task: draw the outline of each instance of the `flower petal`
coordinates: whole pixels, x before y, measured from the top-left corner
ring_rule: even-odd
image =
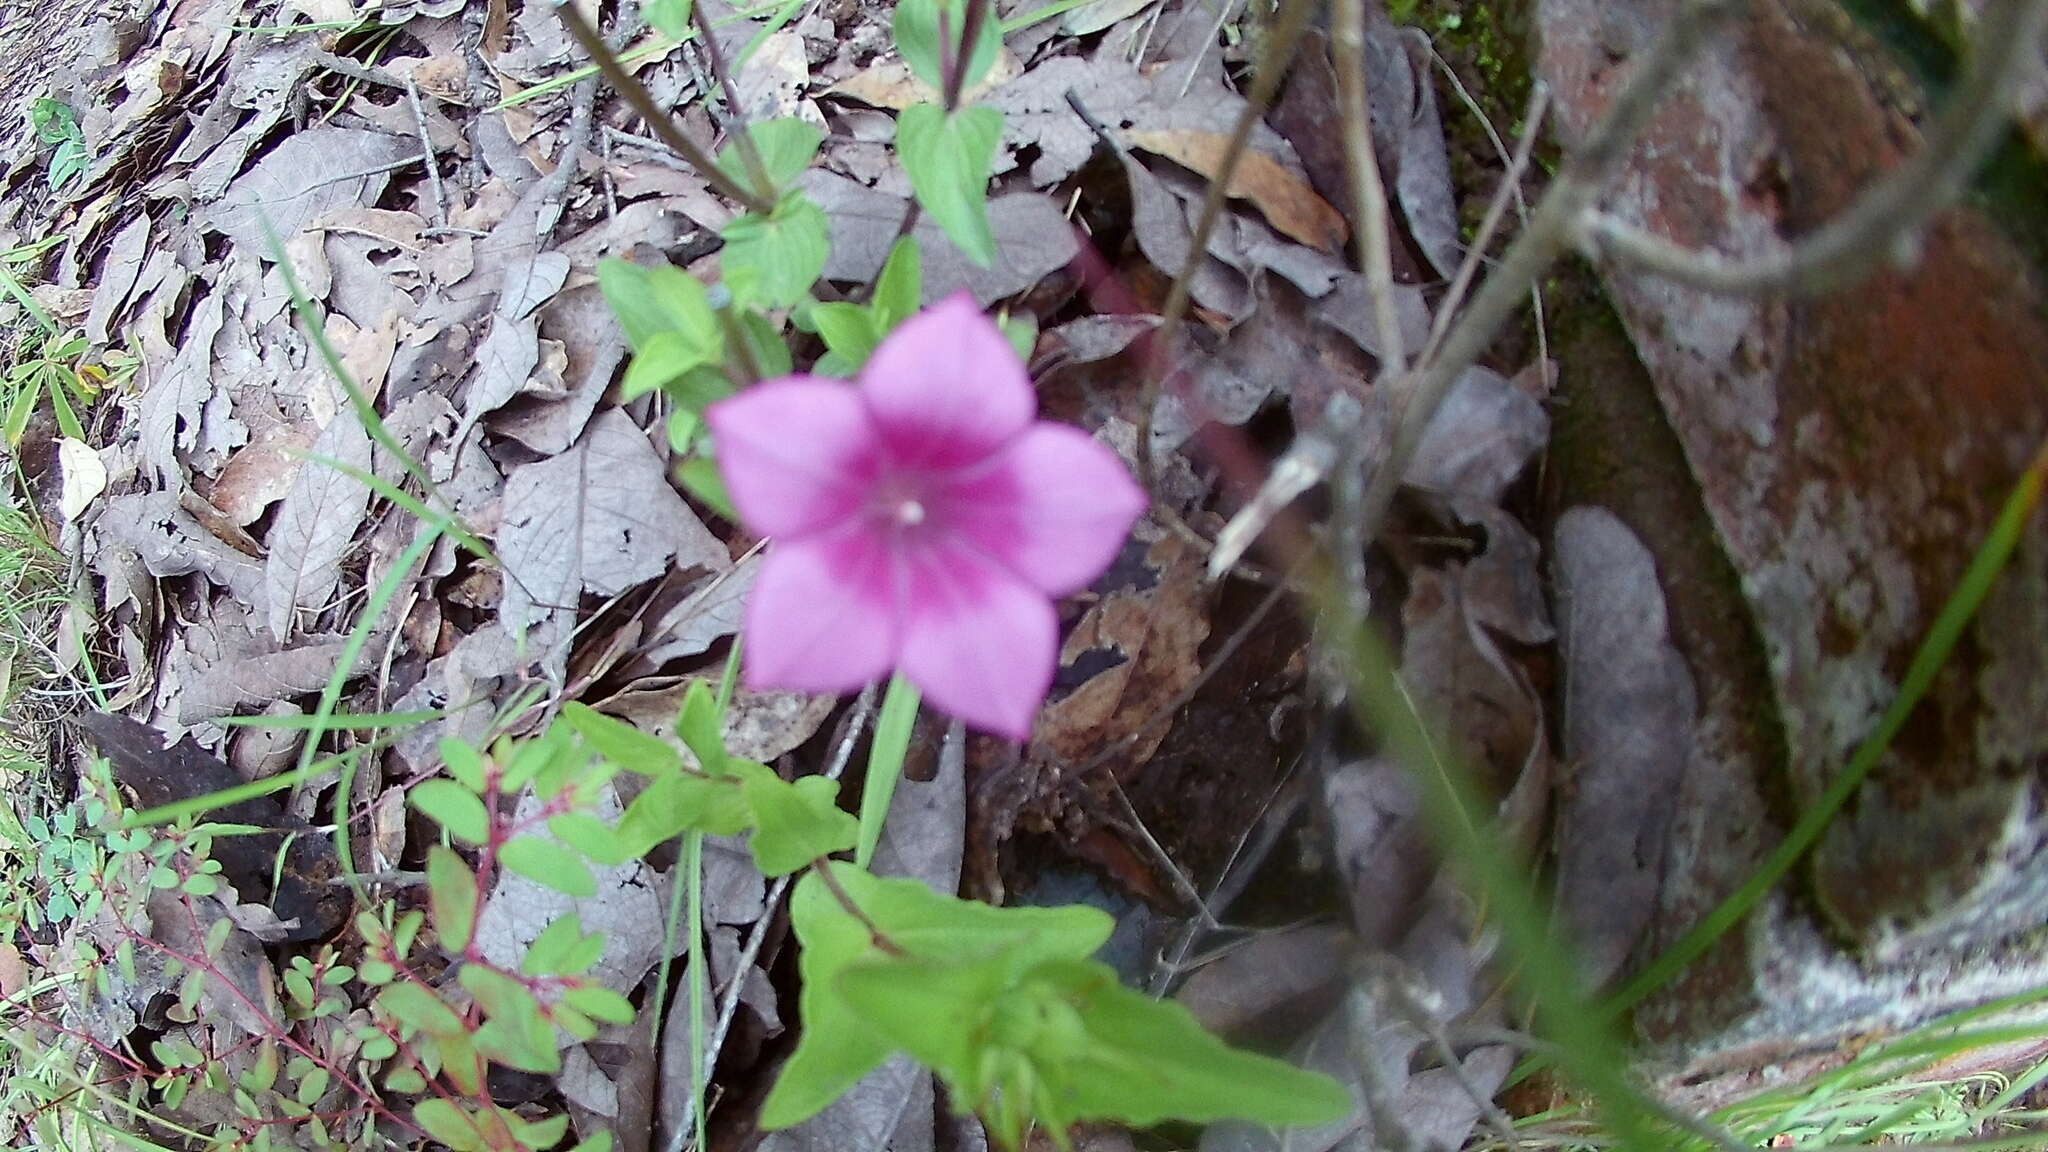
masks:
[[[1036,396],[1022,363],[996,324],[981,312],[969,294],[961,292],[907,320],[880,344],[860,374],[859,384],[870,411],[897,462],[912,467],[949,468],[980,461],[1029,425],[1036,411]]]
[[[906,610],[900,667],[935,707],[975,728],[1020,741],[1028,738],[1033,722],[1051,684],[1057,655],[1058,628],[1053,606],[1046,597],[971,548],[958,543],[942,542],[907,554]]]
[[[767,554],[746,606],[744,680],[749,689],[782,689],[813,692],[844,692],[878,678],[895,664],[901,631],[894,561],[884,539],[854,524],[837,531],[778,541]]]
[[[1086,586],[1112,563],[1148,499],[1114,451],[1074,427],[1041,422],[1006,446],[986,469],[977,469],[956,479],[945,494],[944,513],[949,528],[970,538],[977,547],[1047,595],[1062,596]]]
[[[714,436],[719,468],[736,507],[750,529],[760,534],[785,537],[804,534],[845,519],[868,498],[879,459],[879,438],[858,392],[844,383],[823,378],[791,376],[764,382],[709,407],[705,416]]]

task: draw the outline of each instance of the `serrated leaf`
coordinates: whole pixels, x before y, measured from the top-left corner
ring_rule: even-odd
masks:
[[[809,122],[792,117],[771,120],[751,125],[748,132],[777,195],[810,165],[823,141],[823,133]],[[743,187],[752,181],[736,144],[728,144],[716,157],[716,164]]]
[[[770,878],[795,872],[819,858],[853,847],[859,836],[859,821],[836,805],[837,782],[821,776],[808,776],[792,782],[782,780],[771,768],[736,759],[731,763],[743,781],[741,791],[752,814],[755,831],[749,845],[759,869]]]
[[[914,105],[898,115],[897,152],[919,202],[967,258],[983,268],[991,265],[996,255],[995,240],[987,209],[987,189],[994,155],[1003,131],[1003,113],[988,107],[963,108],[948,114],[935,105]]]
[[[414,787],[408,798],[413,807],[438,823],[455,837],[472,844],[484,844],[489,838],[490,815],[479,797],[461,784],[449,779],[430,779]]]
[[[940,13],[945,12],[944,28],[957,40],[965,31],[965,0],[900,0],[896,7],[893,20],[893,32],[898,52],[916,75],[935,90],[943,90],[943,60],[947,49],[942,36]],[[963,92],[973,89],[987,73],[994,62],[1000,47],[999,20],[986,19],[969,60],[961,86]]]
[[[736,299],[767,308],[790,308],[806,298],[822,273],[830,254],[829,225],[824,211],[799,191],[784,196],[768,216],[751,213],[735,218],[721,231],[726,244],[721,256],[721,272]]]
[[[564,894],[576,897],[596,896],[597,886],[585,857],[558,841],[538,836],[529,835],[516,838],[504,844],[499,851],[499,861],[508,869]]]
[[[596,711],[580,703],[569,703],[560,716],[596,753],[619,768],[645,775],[654,776],[683,769],[684,765],[681,755],[668,743],[623,721]]]
[[[801,1039],[764,1105],[760,1122],[764,1128],[788,1127],[815,1115],[885,1059],[893,1047],[866,1024],[839,992],[838,977],[850,965],[883,955],[865,925],[841,906],[831,890],[814,871],[798,881],[791,899],[791,919],[803,949],[799,956]],[[881,879],[851,865],[833,864],[832,875],[856,906],[909,958],[924,960],[969,959],[1014,949],[1013,963],[1026,966],[1048,959],[1087,957],[1106,941],[1115,924],[1105,912],[1084,906],[1057,908],[998,908],[937,893],[912,879]]]
[[[427,863],[430,911],[444,947],[455,954],[465,951],[473,933],[478,907],[478,896],[475,875],[469,867],[452,849],[439,844],[430,846]]]

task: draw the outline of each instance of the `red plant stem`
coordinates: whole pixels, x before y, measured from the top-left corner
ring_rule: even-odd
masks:
[[[878,949],[893,957],[904,958],[908,954],[881,930],[852,899],[839,882],[834,873],[832,863],[827,857],[819,857],[813,863],[813,868],[841,907],[864,926]]]

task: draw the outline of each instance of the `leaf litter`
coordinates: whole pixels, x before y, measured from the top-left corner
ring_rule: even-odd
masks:
[[[377,868],[417,867],[422,850],[403,827],[404,788],[439,769],[439,738],[479,739],[515,693],[548,684],[668,741],[687,684],[717,675],[753,576],[747,541],[676,488],[652,413],[617,401],[627,342],[592,281],[598,258],[641,249],[700,262],[733,212],[693,174],[613,134],[643,128],[608,92],[495,103],[574,66],[572,46],[539,4],[495,4],[474,28],[450,2],[384,11],[404,35],[375,67],[401,87],[349,83],[320,60],[349,47],[330,30],[272,39],[227,30],[260,21],[246,0],[197,0],[86,86],[97,160],[50,221],[74,230],[62,263],[88,336],[137,346],[142,369],[108,407],[130,449],[102,455],[106,477],[74,498],[87,569],[104,586],[100,649],[126,657],[129,687],[115,698],[139,722],[272,773],[293,759],[291,739],[229,741],[222,717],[301,714],[336,673],[346,629],[366,626],[373,640],[342,677],[345,708],[448,711],[365,753],[358,788]],[[1035,869],[1093,868],[1126,896],[1113,911],[1227,946],[1168,981],[1215,1026],[1287,1051],[1357,1083],[1360,1112],[1296,1147],[1361,1147],[1384,1124],[1454,1147],[1482,1118],[1429,1041],[1431,1030],[1499,1012],[1497,964],[1421,830],[1402,768],[1309,745],[1298,717],[1317,707],[1298,623],[1230,656],[1243,610],[1175,536],[1148,521],[1111,574],[1065,606],[1059,686],[1025,748],[922,731],[927,779],[905,779],[884,832],[885,869],[993,898],[1028,889]],[[1548,554],[1559,592],[1555,622],[1525,481],[1550,434],[1542,396],[1475,367],[1431,425],[1409,476],[1408,540],[1384,554],[1410,684],[1531,850],[1547,826],[1550,643],[1564,666],[1563,736],[1575,777],[1558,814],[1559,914],[1586,942],[1592,980],[1624,969],[1660,882],[1663,787],[1622,796],[1613,782],[1684,764],[1685,682],[1639,551],[1597,511],[1568,513]],[[960,289],[1038,320],[1037,374],[1046,415],[1081,422],[1132,459],[1163,285],[1180,271],[1242,97],[1246,48],[1216,39],[1208,6],[1099,0],[1016,32],[980,98],[1006,115],[990,209],[998,257],[978,266],[921,219],[927,301]],[[1362,222],[1344,179],[1327,49],[1312,35],[1278,106],[1258,123],[1198,270],[1176,367],[1152,420],[1168,502],[1214,520],[1237,489],[1213,443],[1309,427],[1335,390],[1368,397],[1379,341],[1347,242]],[[747,101],[829,130],[820,165],[801,179],[831,228],[830,282],[852,288],[876,275],[908,214],[907,183],[880,142],[920,84],[886,55],[878,13],[854,3],[771,33],[741,71]],[[1399,318],[1411,353],[1463,249],[1427,45],[1374,10],[1367,26],[1374,136],[1391,192]],[[718,1066],[719,1083],[745,1100],[787,1049],[778,904],[747,858],[714,841],[707,915],[715,992],[738,981],[744,1013]],[[513,964],[550,919],[572,911],[607,936],[601,979],[640,996],[660,955],[673,859],[601,871],[596,897],[568,897],[507,873],[477,931],[488,954]],[[650,1047],[651,1019],[572,1047],[559,1083],[582,1132],[640,1124],[628,1148],[675,1131],[694,1058],[673,1010]],[[291,312],[273,229],[340,359],[496,561],[437,546],[376,621],[362,607],[417,528],[384,492],[332,464],[404,484]],[[894,1062],[775,1148],[976,1146],[914,1067]],[[1218,942],[1202,894],[1244,890],[1243,874],[1286,872],[1285,853],[1218,847],[1259,827],[1268,804],[1287,815],[1287,837],[1324,837],[1340,917],[1284,927],[1285,909],[1241,909],[1254,931]],[[734,750],[770,762],[816,763],[845,712],[831,698],[741,694],[726,726]],[[229,923],[236,1001],[207,1016],[222,1039],[255,1031],[279,981],[262,913],[225,902],[201,911]],[[1271,696],[1255,742],[1202,682],[1235,659]],[[114,1010],[73,1006],[74,1017],[118,1043],[164,982],[143,967]],[[638,66],[699,131],[696,82],[673,56]],[[1283,747],[1317,788],[1285,790],[1276,764],[1226,764],[1251,747]],[[1463,1051],[1464,1079],[1491,1091],[1507,1074],[1505,1049]],[[1613,677],[1637,667],[1669,686],[1654,701],[1625,692]],[[1203,1147],[1268,1147],[1261,1135],[1217,1126]],[[1358,1080],[1356,1043],[1378,1054],[1378,1084]],[[343,6],[302,3],[312,19],[345,17]],[[741,19],[732,52],[767,26]]]

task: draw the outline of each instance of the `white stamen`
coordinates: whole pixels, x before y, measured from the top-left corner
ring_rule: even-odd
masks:
[[[906,499],[898,505],[896,511],[896,521],[903,526],[914,526],[922,523],[926,516],[926,510],[920,502],[914,499]]]

